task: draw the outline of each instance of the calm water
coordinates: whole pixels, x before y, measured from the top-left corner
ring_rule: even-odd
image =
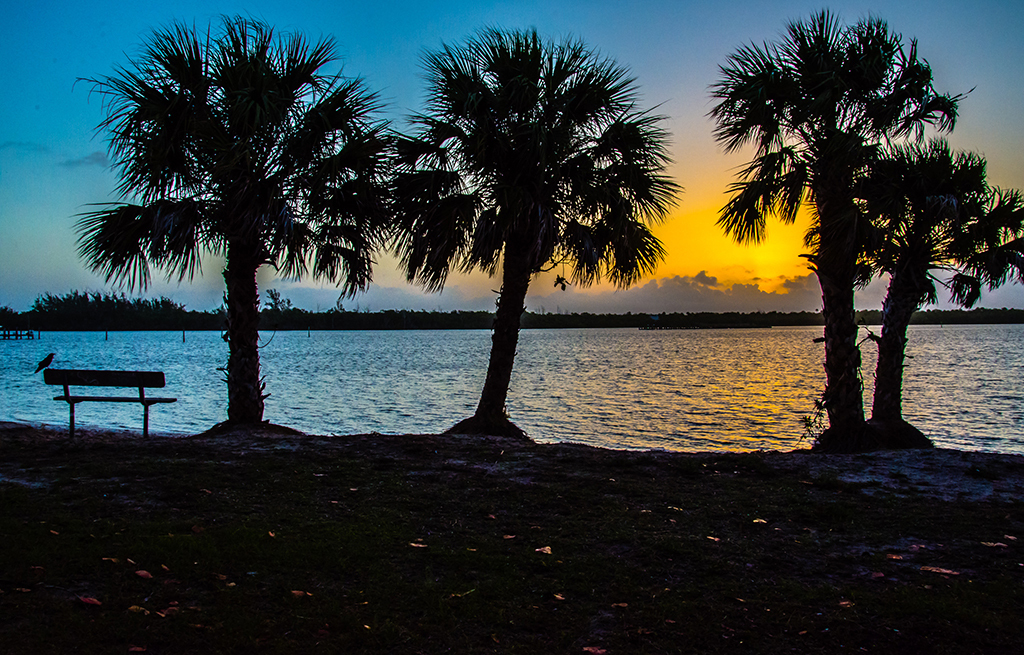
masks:
[[[813,343],[820,327],[749,330],[640,331],[635,329],[531,330],[522,333],[508,404],[511,417],[537,441],[575,441],[610,447],[688,450],[788,449],[805,446],[801,417],[808,414],[823,384],[822,345]],[[437,433],[473,412],[483,382],[491,336],[488,331],[263,332],[262,364],[267,383],[266,420],[316,434],[395,433]],[[155,395],[179,397],[178,403],[153,407],[150,428],[159,433],[188,435],[225,419],[226,393],[219,368],[226,362],[226,343],[214,332],[176,333],[152,332],[70,333],[53,332],[36,341],[0,342],[0,419],[67,426],[68,405],[50,400],[58,391],[30,373],[47,352],[57,352],[55,367],[164,370],[169,386]],[[1024,367],[1024,326],[916,326],[911,329],[905,392],[905,416],[943,447],[1024,453],[1024,391],[1019,383]],[[86,403],[77,408],[77,425],[142,429],[140,406]],[[864,344],[866,400],[869,404],[874,347]]]

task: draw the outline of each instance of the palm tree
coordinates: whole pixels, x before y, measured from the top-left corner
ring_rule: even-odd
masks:
[[[568,265],[573,282],[585,286],[606,277],[623,289],[653,271],[664,250],[647,225],[664,218],[679,187],[664,175],[667,135],[658,125],[660,118],[636,109],[636,85],[625,69],[591,51],[578,41],[544,42],[535,31],[501,31],[490,28],[461,47],[446,47],[424,58],[429,90],[426,112],[415,117],[416,135],[398,143],[400,165],[396,180],[397,248],[409,280],[435,291],[442,289],[451,269],[501,275],[489,366],[476,414],[453,427],[450,432],[524,436],[506,417],[505,409],[524,304],[531,278],[554,265]]]
[[[929,64],[917,57],[916,41],[906,51],[899,34],[891,33],[883,21],[871,18],[847,27],[826,10],[805,21],[791,22],[781,42],[742,47],[721,69],[721,80],[711,88],[717,102],[709,114],[717,122],[715,137],[731,152],[752,143],[756,154],[730,188],[732,195],[717,223],[738,242],[757,243],[764,240],[768,215],[791,224],[805,201],[811,205],[812,222],[806,237],[811,269],[818,275],[823,301],[826,385],[822,398],[831,425],[814,444],[819,450],[837,452],[870,449],[878,446],[864,420],[857,328],[854,316],[854,286],[866,273],[861,248],[870,230],[857,197],[857,185],[880,142],[920,135],[927,124],[945,131],[953,127],[959,98],[935,93]]]
[[[912,314],[925,304],[938,301],[935,270],[953,274],[950,286],[954,302],[969,308],[979,299],[982,285],[994,288],[1011,276],[1024,280],[1024,259],[1021,255],[1024,232],[1024,203],[1018,191],[1004,192],[987,186],[985,159],[972,153],[953,153],[945,140],[935,139],[924,145],[896,146],[873,166],[864,188],[867,212],[875,221],[883,237],[871,257],[877,268],[891,277],[883,307],[881,334],[877,337],[878,353],[871,421],[886,435],[887,445],[901,447],[930,447],[930,440],[902,419],[902,386],[908,328]]]
[[[371,279],[373,250],[382,244],[388,217],[386,198],[387,143],[384,124],[371,118],[379,103],[360,81],[322,70],[335,60],[335,44],[329,37],[312,44],[299,34],[277,36],[269,26],[251,19],[225,18],[218,34],[201,33],[180,24],[153,33],[140,56],[112,75],[88,80],[103,97],[106,116],[99,129],[110,130],[109,148],[120,175],[119,191],[124,200],[84,214],[79,222],[79,252],[92,268],[131,288],[148,286],[151,266],[165,270],[168,278],[193,279],[204,254],[225,255],[228,358],[226,373],[229,424],[262,422],[265,395],[259,367],[257,268],[269,264],[291,279],[311,273],[314,278],[336,281],[348,295],[366,287]]]

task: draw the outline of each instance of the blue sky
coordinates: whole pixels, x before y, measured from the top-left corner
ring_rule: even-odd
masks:
[[[631,69],[639,82],[644,107],[657,106],[672,134],[673,176],[686,190],[676,212],[661,231],[670,255],[656,275],[625,292],[602,287],[554,292],[546,279],[534,283],[527,305],[532,310],[595,311],[815,310],[821,303],[816,283],[799,265],[800,228],[769,227],[769,246],[760,249],[736,246],[716,232],[715,214],[725,201],[725,190],[744,154],[725,155],[713,140],[707,91],[725,58],[743,44],[775,39],[787,23],[827,6],[849,22],[870,14],[885,18],[892,29],[919,40],[920,54],[931,62],[940,92],[973,92],[962,102],[960,122],[950,139],[954,147],[977,151],[988,157],[990,182],[1003,187],[1024,188],[1024,2],[810,2],[777,0],[765,2],[571,2],[321,2],[86,2],[26,2],[7,8],[0,29],[0,88],[5,95],[0,132],[0,303],[23,311],[41,293],[116,290],[86,269],[75,253],[74,217],[91,203],[111,201],[117,177],[107,166],[105,137],[94,130],[103,116],[100,100],[77,78],[107,75],[134,54],[152,30],[178,20],[204,28],[221,15],[249,14],[282,30],[335,36],[346,74],[363,77],[387,104],[386,116],[400,129],[423,95],[419,60],[424,51],[465,39],[483,27],[536,28],[548,38],[575,36]],[[484,309],[492,307],[497,282],[478,275],[453,277],[443,294],[428,295],[405,283],[390,256],[380,256],[372,289],[345,304],[347,308]],[[158,278],[145,295],[166,295],[196,310],[219,306],[222,290],[219,262],[206,261],[203,277],[181,285]],[[332,307],[339,292],[331,285],[284,281],[265,270],[260,286],[277,288],[300,306],[312,309]],[[1024,289],[1015,285],[985,297],[984,305],[1024,307]],[[877,282],[857,299],[861,307],[878,307],[885,287]]]

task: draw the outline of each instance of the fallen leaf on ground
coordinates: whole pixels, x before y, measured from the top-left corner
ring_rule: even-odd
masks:
[[[86,604],[99,606],[103,604],[97,599],[92,597],[84,597],[78,596],[79,600]]]
[[[564,600],[564,596],[561,594],[553,594],[553,597],[557,600]]]
[[[128,608],[129,612],[138,613],[149,614],[149,611],[142,607],[138,605],[133,605]]]
[[[1008,546],[1007,544],[1000,542],[981,542],[982,545],[989,547],[998,547],[1007,548]]]
[[[535,552],[539,552],[545,554],[552,554],[552,550],[549,546],[545,546],[545,547],[535,549]]]
[[[708,536],[707,539],[710,540],[717,542],[721,541],[719,540],[721,539],[716,537],[710,536]]]
[[[52,534],[57,535],[59,535],[59,532],[51,529],[49,532]]]
[[[303,597],[312,596],[312,593],[300,590],[292,590],[291,593],[294,597]]]
[[[896,560],[901,560],[903,559],[901,555],[897,554],[893,554],[889,553],[891,554],[887,554],[887,559]]]
[[[222,581],[227,579],[227,575],[216,573],[214,575],[217,579]]]
[[[872,572],[871,577],[875,579],[884,578],[885,574],[881,572]]]
[[[427,545],[422,543],[410,542],[409,545],[413,547],[421,548],[425,548],[429,547]]]
[[[583,651],[592,655],[604,655],[608,652],[604,649],[599,647],[591,646],[583,647]]]
[[[138,570],[134,573],[139,577],[145,579],[150,579],[153,577],[148,571],[142,570]]]
[[[758,518],[759,519],[754,519],[753,522],[754,523],[766,524],[767,522],[766,520]]]
[[[103,561],[109,561],[116,564],[119,563],[119,559],[115,557],[104,557],[100,559]]]
[[[271,531],[268,533],[270,537],[276,537],[275,533]]]
[[[838,604],[842,607],[851,607],[855,604],[851,601],[845,600],[842,601]]]
[[[147,648],[144,646],[138,646],[130,645],[128,649],[128,652],[146,652]]]
[[[204,489],[200,489],[200,491],[205,493],[208,494],[212,494],[212,491],[211,491],[207,489],[203,488]]]
[[[627,607],[628,605],[629,604],[624,602],[622,603],[614,603],[613,602],[612,607]]]
[[[946,575],[959,575],[959,572],[946,569],[938,567],[926,566],[922,566],[920,570],[925,571],[933,572]]]
[[[507,540],[513,539],[517,536],[515,535],[504,535],[503,538]]]

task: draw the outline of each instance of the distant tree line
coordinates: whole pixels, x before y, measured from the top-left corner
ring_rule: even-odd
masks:
[[[64,295],[44,294],[37,297],[30,310],[23,312],[0,313],[4,326],[10,328],[55,331],[93,331],[116,330],[135,331],[158,330],[220,330],[224,321],[222,311],[204,312],[186,310],[184,306],[166,297],[155,299],[129,298],[124,294],[73,291]]]
[[[223,330],[226,324],[223,307],[213,311],[192,311],[166,297],[155,299],[128,298],[123,294],[73,292],[62,295],[45,294],[38,297],[30,310],[21,313],[0,305],[0,327],[49,331],[76,331]],[[325,312],[312,312],[295,307],[273,289],[260,313],[260,330],[413,330],[492,329],[495,314],[484,311],[436,311],[388,310],[376,312],[344,310],[340,305]],[[820,312],[708,312],[648,314],[538,313],[524,312],[522,323],[524,329],[611,328],[662,328],[666,329],[735,328],[757,328],[825,325]],[[1024,324],[1024,309],[935,310],[915,312],[911,324]],[[882,314],[879,310],[857,311],[857,323],[863,325],[881,325]]]

